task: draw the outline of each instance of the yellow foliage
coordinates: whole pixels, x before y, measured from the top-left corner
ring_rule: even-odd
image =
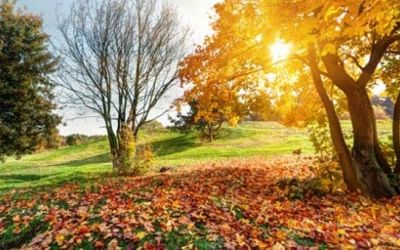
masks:
[[[130,128],[127,124],[122,124],[120,133],[119,134],[119,143],[118,158],[119,166],[118,170],[119,174],[126,174],[133,171],[134,167],[135,150],[136,150],[135,142],[132,130]]]
[[[272,110],[277,110],[282,121],[287,125],[304,126],[323,108],[314,87],[307,64],[308,49],[312,44],[317,51],[318,66],[322,72],[327,72],[322,57],[329,55],[337,56],[350,76],[357,80],[360,74],[359,63],[363,66],[367,63],[371,50],[369,41],[372,36],[377,40],[393,33],[394,29],[399,29],[400,15],[400,1],[386,0],[359,0],[349,1],[328,0],[324,1],[312,0],[252,0],[246,1],[226,0],[215,5],[216,18],[212,22],[213,35],[206,37],[203,44],[196,47],[195,52],[188,56],[180,65],[180,77],[186,92],[180,104],[196,100],[199,110],[197,120],[202,119],[209,123],[223,120],[234,126],[244,116],[255,113],[262,117],[268,117]],[[270,48],[278,39],[284,44],[290,44],[291,55],[285,55],[285,64],[274,62],[274,51]],[[345,97],[327,80],[324,84],[337,109],[342,111]],[[273,72],[273,80],[267,76]]]

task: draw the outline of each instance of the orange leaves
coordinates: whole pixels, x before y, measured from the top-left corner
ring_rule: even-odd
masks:
[[[198,113],[195,121],[202,119],[209,124],[224,122],[228,122],[231,126],[235,126],[241,118],[249,114],[249,106],[247,102],[247,96],[252,95],[251,90],[259,88],[258,79],[260,76],[255,74],[261,70],[262,66],[256,63],[260,58],[264,59],[264,55],[259,53],[258,49],[267,51],[266,47],[260,44],[261,35],[259,30],[253,28],[255,19],[259,14],[257,10],[254,6],[238,1],[227,0],[223,3],[214,5],[218,17],[212,25],[215,34],[205,38],[203,45],[197,46],[195,51],[184,59],[180,64],[180,77],[183,87],[186,87],[183,102],[190,103],[194,101],[198,103]]]
[[[94,246],[98,249],[103,249],[105,245],[104,244],[102,241],[95,241],[95,242]]]
[[[83,235],[84,235],[89,232],[89,227],[86,225],[81,225],[78,229],[78,234]]]
[[[65,249],[92,246],[98,249],[118,249],[126,247],[148,249],[165,249],[169,246],[196,248],[200,243],[225,249],[254,248],[267,249],[287,249],[350,248],[386,249],[399,247],[400,205],[400,198],[374,202],[354,194],[340,192],[333,194],[310,195],[294,199],[287,194],[286,187],[276,184],[282,183],[282,179],[295,177],[306,182],[316,176],[311,167],[314,162],[285,158],[266,161],[262,159],[235,159],[230,161],[205,163],[193,166],[182,167],[179,171],[169,174],[149,176],[140,178],[116,178],[87,188],[69,185],[35,194],[31,200],[22,200],[11,194],[5,195],[0,202],[6,212],[0,215],[0,238],[6,229],[15,224],[20,223],[20,233],[24,231],[24,223],[39,213],[45,217],[49,225],[46,231],[33,236],[32,240],[19,248],[46,248],[50,246],[58,246]],[[28,204],[34,199],[40,209],[29,208]],[[75,206],[68,207],[62,202],[66,200]],[[291,192],[299,191],[292,188]]]
[[[289,1],[274,0],[248,1],[225,0],[215,6],[216,18],[212,24],[214,35],[206,38],[203,44],[181,64],[182,82],[191,86],[186,95],[187,101],[198,100],[203,111],[198,113],[207,120],[213,120],[212,110],[219,109],[229,122],[234,125],[237,117],[241,117],[241,113],[236,111],[237,106],[228,100],[240,100],[235,103],[243,104],[251,91],[258,88],[254,85],[267,84],[267,92],[277,108],[281,118],[285,124],[301,126],[316,118],[312,115],[322,108],[316,92],[309,89],[314,87],[309,73],[308,50],[310,45],[315,46],[317,52],[318,68],[323,76],[324,84],[337,110],[341,113],[345,108],[345,96],[331,84],[334,79],[337,72],[329,68],[322,58],[330,53],[339,59],[337,63],[349,77],[357,81],[365,69],[369,59],[375,57],[377,50],[375,45],[382,45],[391,40],[392,45],[399,41],[400,1],[388,0],[365,0],[343,1],[331,0],[321,1],[317,0]],[[275,65],[279,55],[268,54],[268,49],[278,37],[292,45],[292,56],[283,55],[282,59],[288,59],[288,63],[279,67]],[[273,81],[267,81],[254,72],[259,72],[262,77],[272,72],[283,77]],[[221,89],[226,89],[233,93],[228,99]],[[237,85],[233,89],[227,82],[233,82]],[[239,75],[237,82],[231,78]],[[335,80],[334,85],[344,80]],[[247,111],[253,107],[246,106]],[[224,110],[228,106],[232,110]],[[374,65],[373,60],[369,66]]]
[[[147,221],[142,225],[145,227],[145,228],[147,232],[151,233],[155,232],[155,230],[151,222]]]
[[[16,223],[20,222],[21,219],[19,214],[15,215],[12,219],[13,222]]]

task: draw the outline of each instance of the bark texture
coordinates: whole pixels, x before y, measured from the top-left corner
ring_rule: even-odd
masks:
[[[396,162],[395,173],[400,174],[400,93],[399,93],[396,100],[395,105],[393,121],[393,145],[396,157]]]
[[[345,142],[340,122],[335,110],[334,105],[332,101],[328,95],[322,81],[321,76],[319,72],[316,58],[314,49],[310,47],[309,52],[309,62],[314,84],[325,109],[328,118],[331,137],[334,148],[339,160],[339,161],[343,174],[344,181],[350,191],[356,191],[359,187],[357,176],[356,172],[352,165],[352,160],[350,152]]]
[[[352,153],[353,163],[356,170],[360,187],[363,193],[373,198],[390,197],[394,196],[397,192],[390,182],[389,177],[385,172],[383,167],[380,164],[376,152],[376,145],[378,144],[375,133],[376,127],[373,109],[368,95],[365,89],[361,88],[356,88],[350,91],[347,91],[348,106],[352,122],[354,139]]]

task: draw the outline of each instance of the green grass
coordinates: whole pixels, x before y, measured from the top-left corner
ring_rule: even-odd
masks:
[[[254,156],[267,157],[291,154],[293,150],[301,148],[304,153],[313,153],[313,149],[305,130],[287,128],[276,123],[249,122],[241,125],[236,128],[223,127],[217,140],[211,143],[199,140],[196,133],[186,134],[181,134],[165,130],[154,132],[142,133],[140,143],[151,143],[155,154],[155,166],[176,166],[212,160],[222,160],[235,157],[250,157]],[[10,159],[4,164],[0,164],[0,191],[12,189],[38,187],[73,182],[83,182],[101,177],[111,172],[111,166],[107,141],[103,139],[92,143],[63,148],[38,154],[26,156],[19,160]],[[381,139],[391,134],[390,121],[378,121]],[[347,133],[351,133],[350,122],[344,122],[344,129]]]
[[[183,135],[169,132],[162,135],[156,135],[156,137],[146,136],[144,140],[153,143],[153,148],[157,156],[157,163],[161,165],[175,165],[186,164],[201,161],[224,159],[234,157],[267,156],[286,154],[291,154],[294,149],[302,148],[306,152],[312,152],[312,148],[306,133],[300,130],[288,128],[276,123],[245,123],[240,126],[233,128],[225,127],[219,132],[217,140],[211,143],[199,141],[197,134]]]

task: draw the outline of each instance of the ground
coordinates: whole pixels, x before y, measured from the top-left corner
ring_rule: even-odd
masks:
[[[0,226],[0,249],[18,248],[25,249],[120,249],[271,249],[400,249],[400,197],[389,200],[372,201],[354,193],[348,193],[335,175],[336,164],[329,165],[330,178],[321,178],[321,166],[312,159],[289,156],[293,149],[301,148],[311,154],[312,148],[304,132],[288,129],[276,124],[251,123],[234,130],[226,129],[220,140],[210,144],[203,144],[190,135],[184,136],[174,133],[166,132],[143,136],[146,143],[151,142],[156,149],[156,166],[173,166],[172,170],[165,173],[154,172],[142,177],[119,178],[111,175],[106,142],[102,141],[57,150],[27,157],[20,161],[10,161],[1,167]]]
[[[185,135],[164,130],[153,132],[145,132],[140,135],[140,143],[151,143],[155,154],[155,169],[163,166],[172,167],[177,167],[200,162],[206,162],[212,160],[225,160],[231,158],[260,157],[271,158],[276,156],[291,155],[294,150],[302,148],[303,154],[311,154],[315,151],[309,141],[306,129],[293,129],[271,122],[247,122],[236,128],[224,127],[220,133],[219,138],[214,143],[201,142],[195,133]],[[80,182],[101,177],[105,173],[110,172],[111,166],[107,141],[104,139],[96,142],[65,148],[24,157],[20,160],[9,159],[5,164],[0,164],[0,192],[18,188],[28,188],[74,182]],[[378,121],[379,137],[386,139],[391,133],[391,121]],[[343,125],[348,135],[351,131],[349,121],[344,121]]]
[[[194,132],[186,135],[172,132],[168,130],[146,131],[140,135],[140,144],[148,143],[152,145],[155,155],[155,167],[177,167],[195,163],[213,160],[224,160],[235,157],[244,157],[259,156],[268,158],[279,155],[291,155],[293,150],[301,148],[304,153],[313,153],[312,146],[308,139],[306,131],[297,129],[290,129],[276,123],[246,123],[236,128],[224,127],[220,132],[219,139],[212,143],[202,142]],[[4,164],[0,164],[0,191],[18,188],[34,187],[66,183],[73,181],[81,182],[86,180],[100,177],[111,170],[111,166],[107,141],[103,139],[92,143],[69,147],[24,157],[20,160],[11,159]]]

